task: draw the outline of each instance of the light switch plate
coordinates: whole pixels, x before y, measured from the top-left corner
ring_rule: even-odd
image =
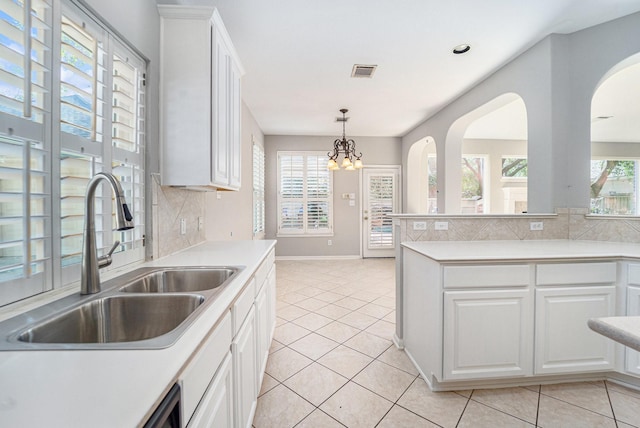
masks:
[[[448,222],[444,221],[436,221],[435,224],[435,230],[448,230]]]

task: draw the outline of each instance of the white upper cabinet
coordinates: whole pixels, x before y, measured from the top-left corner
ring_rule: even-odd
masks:
[[[162,155],[161,162],[162,185],[185,186],[239,190],[241,183],[241,77],[244,71],[216,8],[197,6],[158,5],[161,18],[161,82],[160,86],[161,138]]]

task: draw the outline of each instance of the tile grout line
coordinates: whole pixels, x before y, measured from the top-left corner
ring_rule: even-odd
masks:
[[[618,427],[618,422],[613,405],[611,399],[611,397],[609,393],[608,386],[606,381],[603,381],[604,385],[607,396],[608,401],[611,409],[615,425],[616,425],[616,428]]]
[[[609,416],[603,414],[599,412],[581,405],[573,403],[557,397],[547,394],[540,392],[540,395],[543,395],[548,398],[554,400],[564,403],[570,406],[575,407],[593,414],[597,415],[613,420],[615,420],[615,414],[613,418]],[[609,397],[607,391],[607,397],[609,401],[610,405],[611,405]],[[540,387],[541,388],[542,384]]]
[[[471,393],[467,399],[467,401],[465,404],[465,406],[462,411],[455,426],[458,427],[468,406],[470,401],[471,401],[471,398],[473,395],[474,390],[472,390]]]
[[[538,427],[539,417],[540,408],[541,390],[541,385],[538,385],[538,395],[536,411],[536,415],[535,426]]]

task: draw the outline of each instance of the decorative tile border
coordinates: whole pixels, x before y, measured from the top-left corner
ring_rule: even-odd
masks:
[[[640,217],[611,217],[589,216],[585,209],[558,209],[557,214],[551,214],[518,216],[512,215],[451,215],[394,215],[394,224],[400,226],[400,241],[466,241],[489,240],[531,240],[566,239],[640,243]],[[530,222],[543,222],[543,231],[530,231]],[[435,230],[435,222],[448,222],[448,230]],[[426,230],[414,230],[414,222],[426,222]]]

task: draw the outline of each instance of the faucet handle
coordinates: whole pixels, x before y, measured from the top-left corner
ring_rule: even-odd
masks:
[[[109,266],[112,262],[111,256],[116,249],[120,244],[120,240],[116,240],[111,248],[106,255],[104,255],[98,258],[98,268],[101,268]]]

